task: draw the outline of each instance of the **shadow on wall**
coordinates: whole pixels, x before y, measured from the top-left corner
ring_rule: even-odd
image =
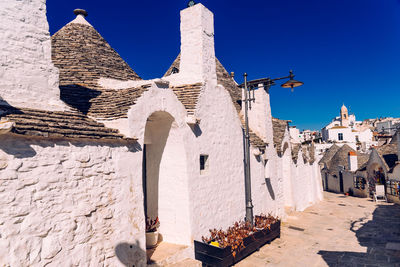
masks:
[[[146,251],[143,250],[140,246],[139,242],[137,241],[136,240],[136,244],[125,243],[121,243],[116,246],[115,249],[115,254],[120,262],[125,266],[130,267],[146,266]],[[156,267],[159,265],[153,264],[152,265],[152,266]]]
[[[0,138],[5,139],[0,142],[0,150],[4,151],[4,152],[17,158],[34,157],[36,154],[35,150],[31,146],[25,142],[19,142],[23,140],[18,138],[13,139],[3,134]],[[0,97],[0,120],[7,115],[16,114],[24,114],[21,110],[17,108],[12,106],[7,102]]]
[[[265,183],[267,187],[269,193],[273,201],[274,199],[275,201],[275,196],[273,188],[271,183],[271,179],[269,178],[265,178]]]
[[[319,251],[318,253],[330,267],[335,266],[400,266],[400,250],[389,249],[395,247],[400,248],[400,206],[396,205],[381,205],[376,208],[373,214],[373,220],[368,220],[366,216],[351,223],[350,230],[355,233],[359,243],[362,246],[367,247],[367,253],[346,251]]]
[[[191,129],[193,133],[196,137],[198,137],[202,135],[202,131],[199,125],[197,124],[190,126]]]
[[[137,142],[128,141],[122,140],[104,140],[94,139],[92,140],[72,141],[69,140],[65,141],[60,141],[60,143],[64,143],[68,146],[70,144],[77,147],[83,147],[91,145],[94,146],[105,146],[114,148],[117,147],[127,147],[129,152],[138,152],[143,150],[141,145]],[[57,141],[57,145],[59,144]]]

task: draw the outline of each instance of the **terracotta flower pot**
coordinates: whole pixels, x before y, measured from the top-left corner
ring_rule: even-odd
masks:
[[[154,231],[156,232],[146,232],[146,248],[153,248],[157,245],[158,239],[158,231]]]

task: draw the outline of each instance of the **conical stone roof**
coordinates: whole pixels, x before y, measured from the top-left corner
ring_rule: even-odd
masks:
[[[282,155],[285,151],[282,151],[281,146],[282,148],[282,144],[287,127],[288,123],[287,121],[278,119],[276,118],[272,118],[273,132],[273,139],[275,147],[277,151],[278,155]]]
[[[340,148],[338,145],[334,144],[324,153],[324,155],[319,162],[319,164],[328,164],[332,158]]]
[[[339,166],[343,166],[345,169],[349,169],[348,158],[348,154],[350,151],[355,152],[349,145],[345,144],[343,146],[339,148],[339,149],[331,159],[329,163],[328,162],[328,167],[331,172],[338,172],[338,168]]]
[[[82,15],[78,15],[77,18],[62,28],[51,37],[52,45],[52,60],[55,66],[59,68],[60,72],[60,85],[68,85],[77,84],[87,86],[93,88],[98,86],[98,79],[105,78],[120,80],[139,80],[141,79],[120,56],[105,40],[85,19]]]

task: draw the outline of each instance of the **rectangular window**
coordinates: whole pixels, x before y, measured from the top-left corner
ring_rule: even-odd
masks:
[[[200,155],[200,174],[203,174],[207,172],[208,168],[208,155]]]
[[[365,189],[366,181],[363,177],[354,177],[354,187],[357,189],[363,190]]]
[[[343,140],[343,133],[338,133],[338,140],[341,141]]]

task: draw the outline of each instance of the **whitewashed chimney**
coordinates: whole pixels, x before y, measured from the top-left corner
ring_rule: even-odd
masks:
[[[209,82],[216,85],[217,83],[214,41],[214,20],[213,13],[200,3],[190,7],[189,7],[181,11],[181,24],[180,28],[181,32],[181,57],[179,71],[179,76],[188,83],[203,82]]]
[[[59,81],[58,70],[53,64],[51,58],[51,43],[48,24],[46,16],[46,6],[45,1],[41,0],[21,1],[0,1],[0,58],[1,62],[0,67],[0,103],[6,103],[18,107],[24,107],[46,109],[65,109],[66,107],[59,98],[59,92],[58,83]]]
[[[358,168],[358,160],[356,152],[352,151],[351,150],[348,154],[348,158],[349,170],[355,172]]]

